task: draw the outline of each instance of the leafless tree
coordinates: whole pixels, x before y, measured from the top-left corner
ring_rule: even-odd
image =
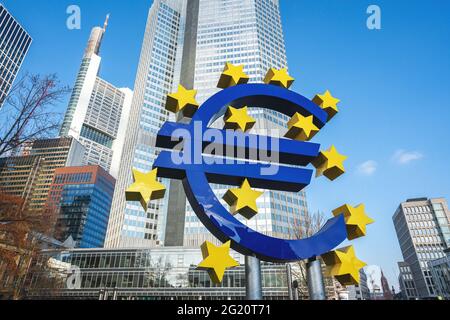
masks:
[[[312,236],[322,228],[326,220],[324,214],[319,211],[314,214],[310,214],[307,210],[303,216],[294,220],[289,229],[291,239],[304,239]],[[308,291],[308,286],[306,272],[306,261],[298,261],[296,265],[292,268],[293,278],[297,280],[298,284],[298,293],[300,299],[308,299],[309,296]],[[329,297],[331,293],[330,291],[334,291],[335,281],[330,277],[326,277],[324,278],[327,294]]]
[[[54,74],[44,76],[28,74],[27,73],[15,83],[7,97],[2,108],[0,110],[0,117],[2,125],[0,127],[0,157],[6,156],[26,143],[35,139],[45,138],[54,135],[57,131],[60,125],[62,113],[56,110],[57,104],[61,102],[66,95],[71,90],[66,86],[62,86],[56,75]]]
[[[40,251],[40,237],[53,233],[56,216],[45,210],[33,211],[28,209],[23,199],[14,195],[10,195],[0,190],[0,298],[19,299],[23,297],[23,286],[31,269],[33,262]]]

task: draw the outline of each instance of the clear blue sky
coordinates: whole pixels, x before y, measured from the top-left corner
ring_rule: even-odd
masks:
[[[339,151],[350,157],[346,163],[347,173],[333,183],[320,177],[307,188],[310,210],[320,210],[331,215],[330,211],[344,203],[356,204],[365,203],[367,211],[377,222],[368,227],[368,236],[354,241],[357,253],[366,263],[381,265],[391,283],[397,286],[397,261],[402,260],[392,221],[392,215],[400,202],[412,197],[448,197],[450,176],[448,166],[450,129],[450,44],[450,1],[444,0],[370,0],[280,0],[290,72],[297,79],[293,89],[309,97],[328,89],[341,100],[341,112],[315,139],[326,147],[334,143]],[[34,41],[22,69],[36,73],[57,73],[64,84],[72,86],[91,27],[102,24],[107,13],[111,13],[110,23],[102,48],[102,77],[118,86],[133,87],[147,12],[152,0],[119,1],[115,0],[38,0],[4,0],[4,4],[22,23],[33,37]],[[366,26],[366,9],[371,4],[378,4],[382,11],[382,31],[369,31]],[[66,25],[66,9],[71,3],[81,6],[82,30],[67,30]],[[64,112],[66,105],[62,104],[59,109]]]

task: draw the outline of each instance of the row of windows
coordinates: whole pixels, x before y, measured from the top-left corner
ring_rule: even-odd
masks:
[[[54,181],[55,184],[76,183],[86,183],[91,181],[92,179],[92,175],[91,171],[86,173],[78,173],[60,174],[56,175]]]

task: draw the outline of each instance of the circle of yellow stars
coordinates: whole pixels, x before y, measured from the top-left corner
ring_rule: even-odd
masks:
[[[326,266],[328,274],[335,277],[342,285],[359,284],[359,270],[366,265],[356,257],[353,245],[323,254],[322,259]],[[231,240],[218,247],[207,241],[201,245],[203,260],[198,266],[199,269],[207,270],[212,281],[217,284],[221,282],[226,270],[240,264],[229,255]],[[163,198],[165,194],[165,188],[157,179],[157,169],[146,173],[133,169],[134,182],[126,191],[126,201],[139,201],[146,212],[149,201]],[[239,188],[228,189],[222,199],[229,205],[231,214],[240,214],[247,219],[251,219],[258,213],[257,200],[263,193],[252,188],[248,180],[244,179]],[[345,219],[348,239],[352,240],[366,235],[366,226],[374,221],[368,217],[363,204],[354,207],[346,204],[332,211],[334,216],[343,215]],[[345,173],[344,162],[348,157],[340,154],[334,145],[327,150],[319,152],[318,157],[311,162],[316,169],[316,177],[324,176],[332,181],[336,179]],[[186,88],[180,84],[177,92],[168,94],[165,107],[169,112],[180,113],[185,117],[192,118],[199,107],[196,97],[197,91]],[[287,123],[288,130],[283,137],[300,141],[310,141],[321,129],[316,125],[313,115],[303,115],[296,112]],[[224,129],[239,130],[243,132],[248,132],[255,126],[256,120],[248,114],[248,106],[237,107],[228,106],[224,116]],[[237,65],[227,62],[217,84],[218,88],[224,89],[229,87],[248,83],[250,78],[244,71],[244,65]],[[339,112],[338,105],[340,100],[334,97],[328,89],[322,94],[315,95],[312,101],[327,113],[329,122]],[[295,79],[289,75],[286,68],[278,69],[270,67],[264,79],[265,84],[279,86],[286,89],[291,87]]]

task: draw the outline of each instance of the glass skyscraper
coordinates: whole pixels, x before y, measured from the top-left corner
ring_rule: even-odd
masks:
[[[99,166],[84,166],[80,167],[67,167],[56,169],[52,184],[49,191],[48,204],[49,208],[53,209],[58,213],[57,226],[57,238],[63,242],[71,236],[77,247],[84,248],[98,248],[103,247],[108,222],[109,214],[115,183],[115,179],[103,169]]]
[[[1,108],[10,90],[12,85],[31,44],[32,40],[30,36],[25,30],[6,9],[0,2],[0,108]]]
[[[116,177],[118,173],[122,151],[125,140],[125,132],[128,120],[133,92],[127,88],[117,88],[103,79],[99,77],[101,58],[99,54],[101,45],[107,25],[109,16],[102,27],[93,27],[90,36],[75,83],[60,132],[60,136],[71,136],[79,140],[86,147],[83,161],[84,165],[99,165]]]
[[[149,171],[158,152],[155,147],[155,137],[165,120],[176,120],[174,115],[170,115],[164,108],[167,94],[176,91],[179,83],[188,88],[198,89],[197,100],[201,103],[218,91],[217,84],[226,62],[245,65],[245,71],[250,77],[252,82],[262,82],[269,68],[287,68],[287,63],[278,0],[155,0],[149,14],[135,86],[135,90],[127,136],[129,140],[122,161],[114,197],[106,243],[106,247],[143,247],[157,245],[198,246],[205,240],[216,241],[203,226],[188,205],[179,181],[162,181],[168,188],[165,199],[150,204],[149,210],[145,213],[138,203],[125,203],[125,188],[132,183],[131,168]],[[305,193],[284,193],[267,191],[258,200],[259,214],[245,223],[255,230],[278,237],[289,238],[294,219],[300,218],[307,211]],[[259,133],[279,129],[279,135],[284,135],[287,129],[288,117],[272,111],[252,108],[250,115],[256,119],[257,123],[252,132]],[[217,194],[220,198],[226,190],[225,186],[213,185]],[[214,126],[221,126],[220,119]]]
[[[114,248],[121,247],[149,247],[157,245],[164,239],[165,223],[165,213],[167,206],[167,198],[153,202],[149,206],[146,213],[138,203],[125,203],[125,190],[132,182],[131,169],[135,168],[147,172],[151,169],[158,152],[155,146],[156,135],[163,123],[169,119],[169,114],[165,109],[165,103],[167,94],[171,93],[178,83],[181,71],[186,13],[186,1],[176,0],[155,0],[149,12],[141,53],[135,84],[128,128],[126,133],[127,143],[124,147],[120,168],[115,190],[105,246]],[[166,186],[170,183],[164,180]]]
[[[198,28],[195,67],[195,81],[194,88],[198,90],[197,99],[201,104],[218,91],[217,84],[226,62],[237,65],[244,64],[244,71],[250,76],[250,82],[262,83],[267,72],[271,68],[287,68],[287,62],[278,0],[200,0],[198,19]],[[304,192],[294,193],[267,191],[257,200],[258,214],[249,220],[239,216],[241,220],[255,230],[275,237],[290,238],[293,234],[294,219],[299,219],[307,210]],[[288,117],[271,110],[258,109],[251,108],[248,113],[256,120],[256,124],[251,131],[262,134],[285,135],[287,128]],[[206,240],[216,242],[215,238],[211,235],[197,218],[191,207],[187,205],[185,225],[184,246],[198,246]],[[227,189],[223,186],[215,185],[214,190],[220,200]],[[213,125],[223,127],[223,122],[220,120]]]

